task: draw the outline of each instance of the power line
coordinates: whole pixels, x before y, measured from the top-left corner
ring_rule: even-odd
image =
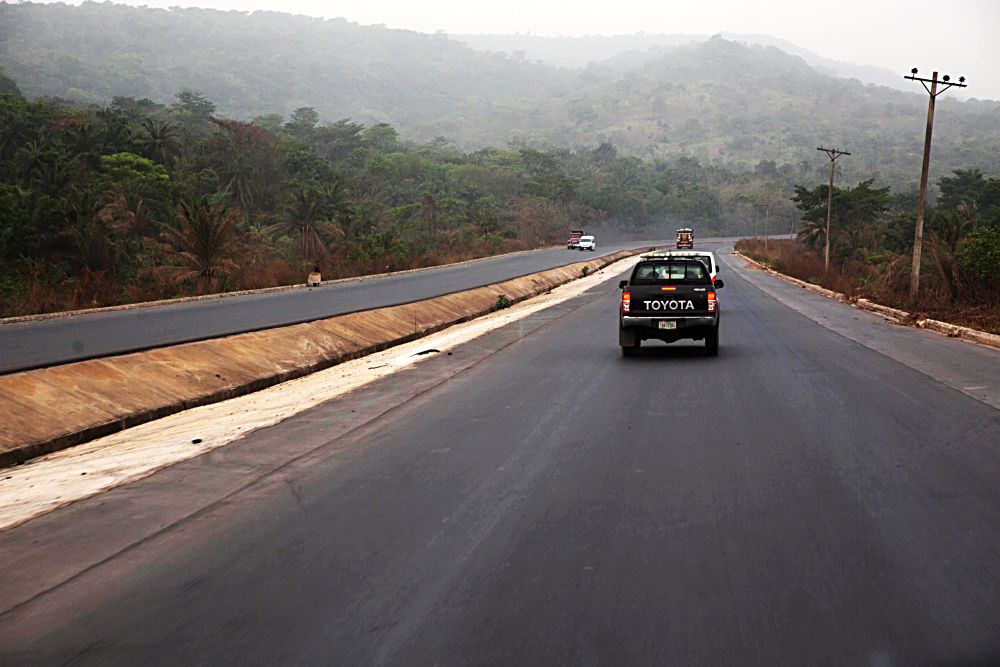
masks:
[[[934,71],[930,79],[918,77],[918,68],[912,68],[910,76],[903,76],[906,79],[920,82],[928,93],[929,98],[921,176],[913,248],[909,297],[911,302],[916,302],[919,290],[920,268],[921,259],[924,216],[934,115],[936,97],[952,87],[967,87],[964,76],[960,76],[957,83],[951,81],[949,75],[945,75],[939,80],[937,71]]]

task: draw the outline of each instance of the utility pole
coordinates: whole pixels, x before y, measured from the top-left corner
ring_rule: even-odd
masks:
[[[765,248],[765,254],[768,249],[768,223],[769,215],[770,203],[766,203],[768,204],[764,204],[765,210],[764,230]]]
[[[830,164],[828,198],[828,207],[826,225],[824,260],[824,272],[829,273],[830,243],[830,228],[832,209],[833,183],[834,181],[835,163],[838,158],[845,155],[850,157],[851,153],[833,148],[828,148],[818,147],[817,150],[824,152],[829,156]]]
[[[911,303],[915,303],[919,292],[920,267],[921,261],[924,216],[934,115],[936,97],[952,87],[966,87],[964,75],[959,77],[958,83],[950,82],[950,75],[945,75],[939,80],[937,71],[933,71],[931,79],[918,77],[918,68],[912,68],[910,76],[903,76],[906,79],[920,82],[928,93],[929,97],[921,175],[914,238],[909,296]]]
[[[755,232],[754,237],[758,238],[758,233],[759,213],[762,208],[765,212],[764,221],[764,231],[765,251],[767,250],[768,244],[768,222],[770,203],[754,203],[755,217]]]

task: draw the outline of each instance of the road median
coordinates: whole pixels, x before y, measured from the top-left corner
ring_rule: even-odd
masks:
[[[501,295],[515,303],[550,290],[585,274],[637,253],[646,248],[619,252],[482,287],[405,304],[370,310],[289,326],[0,376],[0,413],[6,415],[0,429],[0,466],[8,466],[196,406],[209,404],[252,392],[432,333],[490,312]]]

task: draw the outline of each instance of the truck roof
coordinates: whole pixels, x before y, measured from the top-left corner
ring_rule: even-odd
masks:
[[[644,254],[640,257],[643,259],[672,258],[691,258],[697,256],[713,255],[711,251],[686,249],[666,249]]]

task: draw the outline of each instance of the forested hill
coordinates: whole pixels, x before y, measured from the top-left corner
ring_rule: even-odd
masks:
[[[711,35],[680,33],[652,33],[642,32],[634,34],[566,36],[553,37],[528,34],[455,34],[449,35],[477,50],[523,54],[524,58],[542,61],[549,64],[581,68],[595,62],[647,60],[678,46],[707,41]],[[752,45],[773,46],[789,54],[800,56],[809,64],[822,72],[845,78],[855,78],[867,84],[875,84],[912,92],[912,84],[904,80],[898,72],[875,66],[852,63],[824,57],[789,41],[768,35],[722,32],[721,36],[728,40]]]
[[[926,94],[904,93],[825,75],[798,58],[771,47],[753,47],[718,38],[636,58],[577,70],[547,66],[518,56],[475,51],[448,37],[276,13],[245,13],[190,9],[162,10],[93,3],[80,5],[0,4],[0,64],[28,97],[56,96],[69,100],[105,103],[115,96],[145,97],[169,103],[179,89],[201,90],[223,114],[244,119],[313,106],[325,122],[349,117],[362,123],[389,122],[411,139],[428,140],[440,135],[467,149],[516,141],[539,146],[592,147],[605,140],[624,152],[650,159],[688,154],[706,163],[748,169],[771,162],[806,173],[816,164],[815,146],[830,143],[854,151],[854,157],[844,163],[844,176],[854,180],[872,177],[899,187],[910,187],[918,172]],[[1000,168],[1000,103],[941,98],[935,137],[935,166],[942,175],[957,167],[977,167],[991,173]]]
[[[147,97],[157,102],[169,102],[180,89],[197,89],[210,97],[222,113],[244,119],[268,112],[286,113],[301,106],[314,106],[328,121],[349,117],[367,123],[390,121],[418,131],[435,124],[443,130],[473,120],[464,116],[464,109],[477,109],[484,116],[492,116],[494,105],[508,104],[518,107],[543,97],[561,78],[553,70],[472,50],[447,37],[361,25],[341,19],[326,20],[274,12],[242,13],[200,9],[154,9],[85,1],[80,7],[60,4],[0,3],[0,62],[29,98],[41,95],[104,103],[116,96]]]

